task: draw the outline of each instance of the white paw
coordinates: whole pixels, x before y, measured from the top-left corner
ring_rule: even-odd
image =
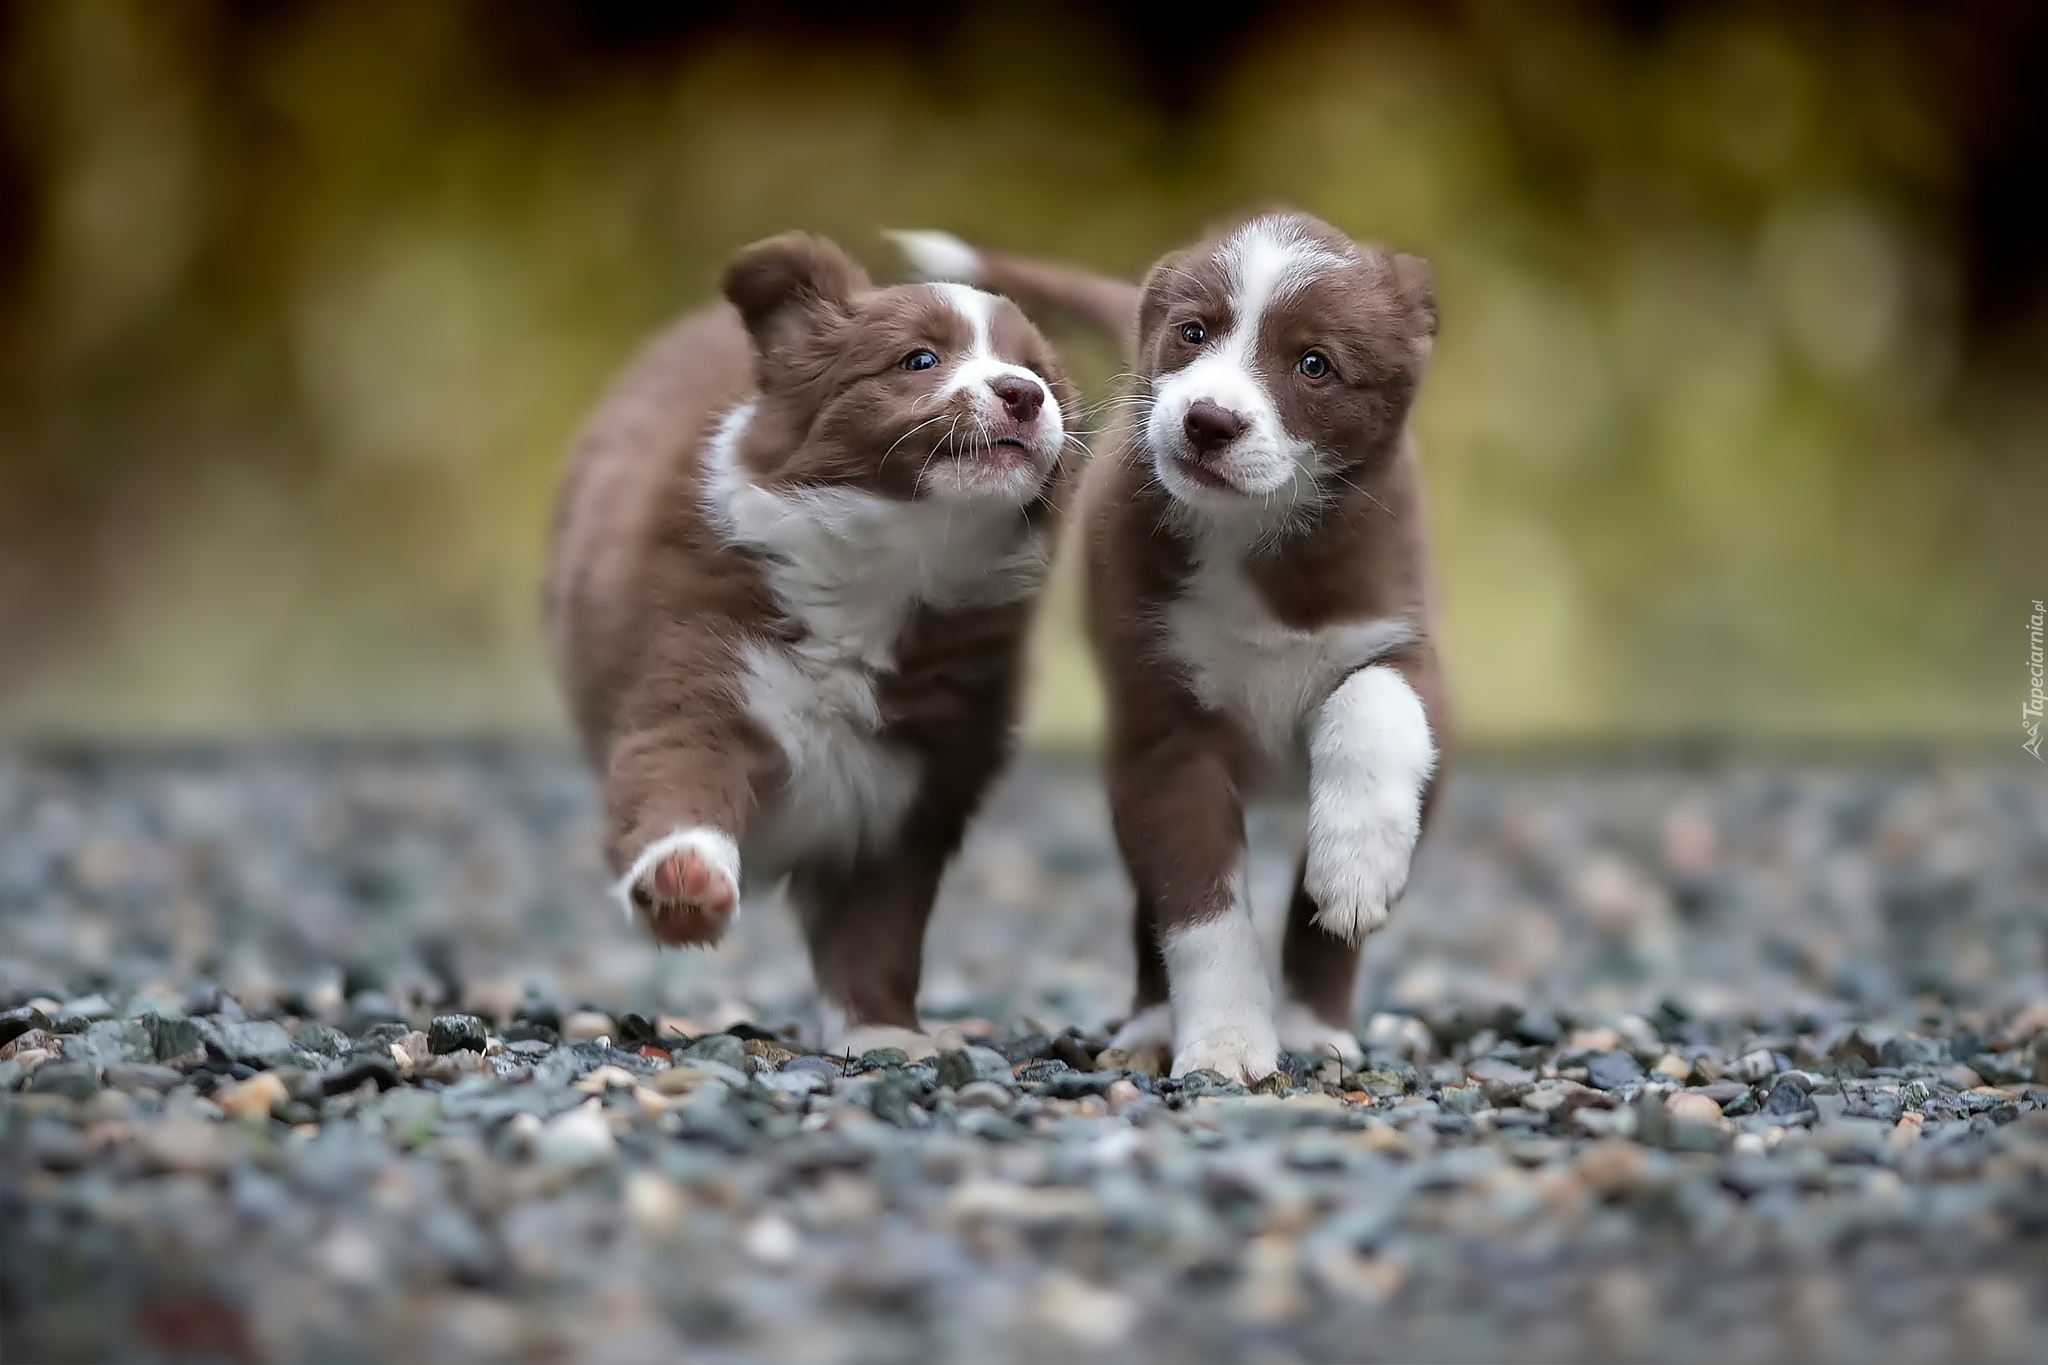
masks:
[[[888,1048],[900,1049],[912,1063],[934,1057],[941,1051],[933,1037],[922,1032],[897,1026],[877,1025],[858,1025],[848,1028],[828,1031],[826,1050],[835,1055],[858,1057],[869,1051]]]
[[[738,905],[740,881],[739,854],[734,840],[715,829],[678,830],[646,847],[613,889],[629,919],[644,922],[658,942],[672,946],[713,944],[723,935]]]
[[[1163,1053],[1171,1049],[1174,1041],[1172,1008],[1169,1004],[1162,1002],[1138,1011],[1117,1031],[1110,1043],[1110,1048],[1130,1053],[1155,1050]]]
[[[1263,1016],[1238,1020],[1219,1020],[1189,1031],[1178,1043],[1170,1073],[1176,1078],[1197,1070],[1209,1070],[1250,1085],[1266,1077],[1279,1067],[1279,1046],[1271,1021]]]
[[[1304,887],[1317,906],[1316,925],[1351,944],[1384,925],[1390,908],[1407,883],[1411,858],[1420,833],[1421,807],[1437,758],[1423,702],[1410,684],[1395,669],[1378,665],[1359,670],[1336,689],[1320,708],[1310,740],[1310,812]]]
[[[925,280],[977,283],[982,272],[981,257],[972,246],[952,234],[930,230],[887,230],[884,234],[904,256],[916,274]]]
[[[1337,1058],[1347,1067],[1355,1068],[1364,1061],[1364,1053],[1356,1037],[1344,1029],[1324,1023],[1305,1004],[1289,1001],[1280,1008],[1276,1022],[1281,1048],[1287,1052]]]
[[[1315,924],[1335,937],[1353,944],[1387,924],[1391,906],[1405,887],[1419,824],[1419,811],[1404,820],[1398,812],[1375,820],[1312,822],[1303,885],[1317,908]]]

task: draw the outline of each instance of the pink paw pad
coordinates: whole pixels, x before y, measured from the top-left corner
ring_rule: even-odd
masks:
[[[730,922],[737,903],[737,890],[728,876],[692,849],[684,848],[659,861],[637,889],[635,898],[645,913],[650,930],[658,941],[673,946],[702,945],[717,942]]]

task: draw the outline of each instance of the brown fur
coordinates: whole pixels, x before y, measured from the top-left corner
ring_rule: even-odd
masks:
[[[978,278],[1036,310],[1089,318],[1124,333],[1136,375],[1086,475],[1081,492],[1092,642],[1109,694],[1108,780],[1117,836],[1137,891],[1138,1010],[1167,999],[1159,936],[1216,914],[1229,903],[1229,881],[1243,857],[1245,800],[1267,777],[1268,756],[1235,717],[1199,698],[1163,624],[1193,576],[1198,533],[1155,471],[1145,425],[1160,382],[1202,352],[1181,330],[1195,323],[1213,340],[1235,324],[1222,253],[1235,227],[1161,260],[1140,288],[980,252]],[[1327,466],[1290,513],[1235,548],[1243,573],[1272,617],[1298,630],[1402,618],[1413,627],[1409,641],[1371,661],[1394,668],[1421,697],[1441,764],[1448,715],[1433,633],[1433,607],[1420,473],[1406,421],[1436,329],[1436,309],[1423,262],[1352,242],[1336,230],[1300,215],[1280,215],[1301,238],[1343,260],[1266,310],[1253,363],[1289,433],[1311,439]],[[1287,993],[1325,1023],[1349,1030],[1358,947],[1324,930],[1298,874],[1281,955]],[[1293,369],[1310,348],[1328,355],[1335,374],[1313,382]],[[1423,804],[1425,820],[1438,786],[1432,777]]]
[[[775,573],[813,569],[771,548],[741,542],[713,510],[708,452],[720,417],[751,401],[752,415],[732,449],[748,483],[788,500],[861,494],[860,506],[912,509],[934,498],[928,479],[955,461],[970,475],[1026,458],[1000,442],[1039,438],[1052,428],[963,408],[990,400],[971,390],[938,407],[933,396],[973,341],[970,320],[934,286],[875,287],[831,244],[792,234],[748,249],[725,273],[727,304],[688,317],[653,342],[603,401],[577,445],[562,490],[547,589],[549,624],[571,711],[604,788],[607,858],[618,873],[671,831],[705,828],[730,836],[758,876],[752,837],[774,830],[795,779],[788,750],[748,701],[749,659],[809,657],[775,651],[819,651],[871,690],[879,722],[862,741],[915,774],[915,787],[893,828],[859,834],[863,810],[844,811],[845,837],[805,835],[766,864],[769,876],[787,870],[825,1000],[852,1024],[914,1028],[922,937],[940,876],[981,797],[1013,748],[1030,589],[976,595],[986,564],[963,562],[957,592],[908,602],[893,640],[854,642],[815,638],[803,614],[777,596]],[[1030,495],[973,512],[990,556],[1029,555],[1049,536],[1067,485],[1056,442]],[[670,869],[629,889],[636,911],[665,942],[712,942],[725,926],[718,908],[677,895],[676,885],[696,886],[698,869]],[[1050,349],[1015,307],[989,299],[988,330],[996,357],[1041,378],[1055,413],[1070,396]],[[905,370],[905,356],[923,348],[940,359],[937,369]],[[833,581],[856,606],[866,583]],[[856,667],[840,657],[857,644],[868,656]]]

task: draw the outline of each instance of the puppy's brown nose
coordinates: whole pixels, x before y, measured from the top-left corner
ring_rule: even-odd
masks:
[[[1186,438],[1196,455],[1208,455],[1228,445],[1244,432],[1247,424],[1239,414],[1211,401],[1203,400],[1191,404],[1183,420]]]
[[[1042,385],[1017,375],[1000,375],[990,381],[990,388],[1002,403],[1011,418],[1021,423],[1033,420],[1043,405],[1045,394]]]

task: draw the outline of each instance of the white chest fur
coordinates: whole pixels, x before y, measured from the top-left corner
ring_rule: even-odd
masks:
[[[736,447],[752,409],[744,405],[725,417],[707,450],[705,500],[730,542],[763,552],[769,584],[785,616],[805,633],[795,644],[755,640],[742,647],[741,696],[750,716],[777,742],[785,758],[789,783],[769,799],[743,847],[749,865],[770,876],[810,853],[848,853],[883,842],[894,832],[915,796],[920,776],[915,755],[886,743],[877,682],[895,666],[899,640],[920,606],[959,607],[1013,600],[1035,591],[1046,571],[1049,548],[1044,536],[1018,537],[1015,509],[975,510],[929,503],[896,501],[848,489],[772,491],[754,484],[736,462]]]
[[[1203,553],[1181,594],[1165,611],[1166,644],[1199,700],[1231,717],[1249,733],[1266,757],[1277,760],[1299,752],[1305,720],[1349,674],[1415,639],[1415,626],[1406,619],[1374,619],[1300,631],[1275,618],[1233,553],[1219,549]]]

